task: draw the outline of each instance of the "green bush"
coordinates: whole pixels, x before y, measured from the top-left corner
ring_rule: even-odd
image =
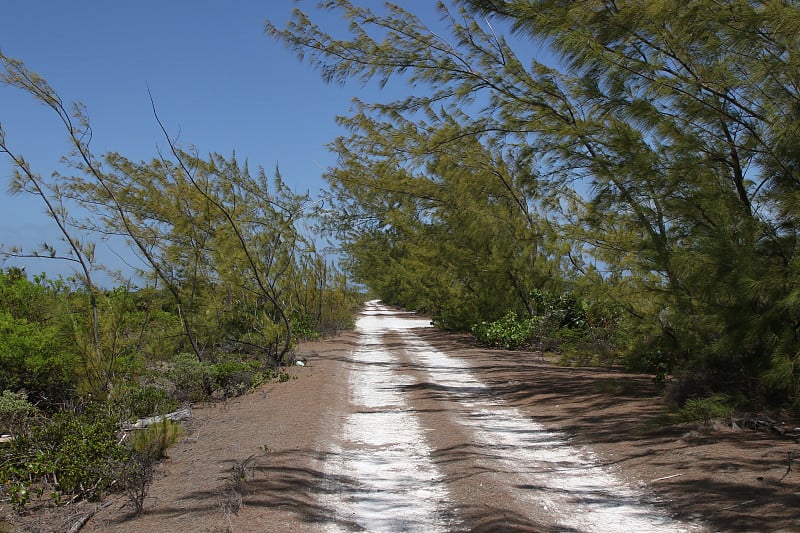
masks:
[[[52,316],[53,308],[53,295],[64,286],[61,280],[48,282],[43,275],[36,278],[35,282],[28,279],[23,269],[13,267],[5,270],[0,270],[0,308],[15,318],[22,319],[29,322],[44,323]]]
[[[587,304],[583,301],[571,293],[555,294],[551,292],[538,289],[530,292],[530,298],[536,309],[535,315],[545,317],[558,328],[581,328],[585,326],[587,321]]]
[[[240,395],[248,391],[254,382],[254,377],[260,364],[256,361],[226,361],[210,365],[208,369],[215,389],[222,391],[225,397],[231,397]]]
[[[211,392],[210,388],[209,365],[197,360],[195,355],[188,353],[180,353],[175,358],[170,368],[167,372],[167,377],[174,387],[174,396],[180,401],[201,401],[208,398]]]
[[[540,320],[537,316],[526,319],[519,318],[515,312],[510,312],[501,319],[493,322],[482,322],[472,327],[472,334],[483,344],[494,347],[501,347],[507,349],[516,349],[530,344],[533,338]]]
[[[55,328],[14,317],[4,311],[0,311],[0,390],[27,390],[29,397],[46,400],[52,403],[69,398],[74,387],[76,360],[60,343]]]
[[[27,396],[24,392],[16,393],[5,389],[0,397],[0,433],[10,432],[12,435],[21,432],[27,426],[27,422],[38,413],[38,409],[27,400]]]
[[[132,450],[137,454],[145,456],[155,460],[159,460],[166,457],[166,450],[175,444],[184,433],[184,429],[178,423],[163,417],[161,422],[149,426],[141,430],[137,430],[132,433],[131,442]]]
[[[313,340],[318,338],[321,336],[318,330],[319,324],[315,317],[307,313],[303,313],[297,312],[292,315],[291,320],[292,336],[295,341]]]
[[[151,386],[134,386],[126,390],[118,401],[123,412],[123,417],[127,419],[132,418],[134,419],[172,412],[180,406],[180,402],[174,398],[170,397],[167,391],[162,388]]]
[[[689,398],[682,407],[678,410],[677,415],[678,420],[682,422],[687,422],[702,421],[705,425],[709,424],[712,419],[729,418],[733,412],[733,407],[729,396],[722,394],[713,394],[713,395],[701,398]]]
[[[61,412],[16,436],[13,441],[0,448],[0,461],[5,466],[0,472],[0,485],[4,485],[16,509],[23,509],[33,489],[40,495],[47,491],[59,503],[65,495],[95,499],[115,481],[113,471],[107,466],[114,462],[124,461],[129,452],[117,442],[116,418],[101,414],[80,414]]]

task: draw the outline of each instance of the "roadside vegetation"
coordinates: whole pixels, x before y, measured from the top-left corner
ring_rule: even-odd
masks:
[[[51,111],[72,148],[63,158],[68,172],[38,173],[0,129],[0,151],[15,165],[9,191],[38,197],[60,234],[60,240],[31,249],[7,244],[0,251],[7,258],[38,258],[44,261],[66,261],[74,265],[74,275],[64,278],[30,277],[22,267],[0,269],[0,433],[0,493],[21,513],[32,505],[97,499],[109,490],[128,494],[134,511],[140,514],[153,466],[182,434],[181,426],[168,419],[153,419],[191,403],[220,400],[252,391],[265,382],[288,380],[285,366],[293,364],[296,343],[350,328],[362,297],[325,253],[317,251],[309,220],[320,203],[288,189],[277,170],[269,177],[261,168],[254,174],[234,157],[211,154],[205,158],[177,146],[163,129],[171,160],[161,153],[149,161],[133,161],[118,153],[95,154],[90,147],[91,128],[83,105],[66,106],[53,87],[21,61],[0,54],[0,83],[26,93]],[[135,272],[114,272],[96,259],[95,246],[110,235],[125,241],[141,262]],[[131,426],[138,419],[151,419],[145,427]]]
[[[0,272],[0,431],[8,441],[0,444],[0,490],[19,513],[38,505],[61,504],[80,499],[97,499],[107,491],[124,492],[131,497],[132,509],[141,513],[153,466],[185,430],[168,419],[131,430],[134,421],[173,412],[191,403],[217,401],[247,393],[268,382],[289,379],[284,367],[293,363],[292,351],[278,358],[279,350],[254,346],[254,342],[236,342],[236,335],[246,336],[255,326],[238,317],[240,330],[231,327],[232,319],[220,310],[201,323],[198,317],[192,323],[202,331],[203,356],[200,360],[192,350],[172,295],[167,291],[132,288],[99,291],[100,358],[92,348],[91,297],[78,280],[28,279],[22,270],[12,268]],[[342,290],[337,297],[344,308],[305,318],[304,327],[295,329],[291,344],[351,326],[353,313],[360,295]]]
[[[654,375],[670,387],[678,405],[697,398],[800,412],[800,346],[798,292],[798,195],[800,191],[797,37],[800,26],[800,8],[782,1],[513,2],[458,0],[438,3],[439,20],[426,21],[399,6],[369,9],[364,2],[337,0],[324,5],[350,22],[350,34],[331,34],[299,9],[285,28],[267,24],[267,32],[335,83],[408,84],[406,98],[359,102],[353,114],[339,119],[349,132],[332,143],[340,163],[326,174],[332,194],[329,223],[345,245],[353,275],[386,302],[430,313],[439,327],[473,332],[484,344],[506,348],[531,347],[557,351],[567,363],[615,363]]]

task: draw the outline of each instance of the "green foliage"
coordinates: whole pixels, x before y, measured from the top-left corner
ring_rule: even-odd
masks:
[[[349,22],[350,35],[331,35],[298,10],[283,29],[267,22],[267,33],[301,55],[328,80],[384,83],[396,79],[410,83],[410,96],[393,101],[359,102],[350,116],[339,119],[349,132],[332,145],[340,159],[326,175],[333,196],[329,220],[350,256],[351,274],[386,302],[429,312],[437,325],[451,329],[478,323],[477,332],[495,345],[518,345],[531,335],[523,320],[502,319],[509,314],[552,318],[551,338],[576,358],[590,360],[586,340],[623,348],[631,366],[656,373],[663,381],[668,374],[700,375],[713,391],[744,390],[749,396],[797,403],[800,377],[800,298],[797,291],[800,166],[796,81],[800,68],[785,53],[796,48],[800,8],[788,2],[725,2],[722,10],[716,1],[572,2],[498,2],[473,0],[437,3],[441,16],[434,31],[423,19],[395,5],[379,11],[348,1],[325,2],[325,9],[339,13]],[[560,61],[545,63],[531,57],[526,41],[545,44]],[[597,325],[587,302],[613,310],[614,322]],[[503,31],[515,32],[515,40],[503,39]]]
[[[208,364],[198,361],[194,354],[186,353],[180,353],[175,358],[166,374],[166,376],[174,387],[173,395],[180,401],[200,401],[208,398],[211,392],[208,377]]]
[[[216,390],[220,390],[225,397],[238,396],[249,391],[257,379],[256,375],[260,366],[257,361],[224,361],[209,366],[208,370]]]
[[[175,444],[185,432],[182,426],[177,422],[164,418],[160,422],[149,426],[141,430],[135,430],[131,435],[131,448],[136,454],[146,456],[155,460],[159,460],[166,457],[166,450]]]
[[[0,484],[15,507],[22,510],[34,491],[52,490],[57,502],[64,495],[95,498],[115,480],[127,491],[139,513],[152,475],[152,465],[177,436],[176,428],[164,427],[141,434],[131,450],[117,446],[112,422],[170,411],[180,403],[242,394],[268,380],[287,381],[290,375],[277,369],[288,360],[292,342],[351,328],[362,295],[349,285],[350,281],[325,255],[317,252],[306,221],[322,203],[288,189],[277,170],[269,178],[262,168],[253,174],[235,158],[213,153],[204,159],[169,142],[172,162],[159,153],[150,161],[135,162],[118,153],[94,154],[90,149],[91,128],[85,106],[68,107],[50,84],[19,61],[0,53],[0,84],[26,92],[49,110],[64,129],[70,148],[63,161],[72,171],[38,174],[21,154],[11,152],[0,129],[0,150],[15,167],[9,190],[34,196],[42,203],[62,237],[64,252],[49,244],[29,253],[19,247],[0,245],[3,257],[33,256],[70,262],[77,269],[74,278],[51,280],[42,275],[30,282],[21,268],[0,271],[0,392],[0,429],[14,431],[15,441],[0,448]],[[145,288],[121,279],[118,287],[101,290],[91,278],[101,266],[95,262],[93,237],[124,234],[146,266],[137,276]],[[87,405],[93,402],[107,402],[97,413],[65,411],[64,405]],[[87,213],[82,220],[69,213]]]
[[[124,414],[124,418],[129,419],[137,419],[171,412],[178,408],[180,404],[178,400],[170,396],[166,390],[162,388],[154,386],[134,386],[124,390],[120,397],[115,399],[115,403]]]
[[[209,400],[212,396],[226,398],[242,395],[252,390],[265,382],[275,379],[282,382],[289,379],[288,374],[271,368],[264,369],[260,361],[230,359],[213,363],[206,363],[198,361],[192,354],[182,353],[175,358],[166,374],[173,388],[172,396],[181,401],[200,401]]]
[[[316,319],[312,315],[304,313],[296,313],[291,317],[292,333],[296,341],[311,340],[319,338],[320,332],[316,329],[318,325]]]
[[[580,299],[573,294],[567,293],[557,294],[539,289],[533,289],[530,294],[530,300],[534,307],[536,315],[544,317],[558,328],[584,328],[587,324],[587,317],[586,304]]]
[[[676,418],[678,422],[686,422],[703,421],[704,424],[708,425],[712,419],[729,418],[733,412],[733,407],[731,404],[731,400],[727,395],[719,394],[715,394],[710,396],[701,398],[690,398],[685,403],[676,413]]]
[[[9,433],[13,435],[22,431],[28,426],[28,422],[39,412],[37,408],[27,400],[27,394],[23,392],[17,393],[8,390],[4,390],[0,396],[0,433]]]
[[[530,299],[537,314],[526,317],[519,317],[513,310],[497,321],[483,321],[473,326],[472,332],[478,341],[489,346],[513,349],[527,347],[542,350],[554,350],[562,353],[562,362],[584,364],[608,363],[616,356],[613,321],[602,319],[598,307],[588,312],[583,301],[570,294],[558,296],[546,291],[533,290]]]
[[[30,427],[28,431],[15,436],[14,440],[0,448],[0,460],[4,466],[0,473],[0,484],[5,485],[17,509],[23,509],[34,488],[41,494],[48,491],[58,503],[65,496],[77,496],[87,498],[96,498],[114,482],[114,475],[107,467],[112,461],[122,461],[128,452],[116,442],[116,419],[102,414],[81,414],[62,412]]]
[[[23,269],[15,268],[11,268],[4,270],[0,270],[0,308],[13,317],[35,323],[42,323],[52,316],[52,306],[55,295],[61,285],[60,281],[51,282],[52,289],[47,286],[48,282],[43,276],[37,277],[35,282],[31,282],[27,277]]]
[[[501,319],[493,322],[483,322],[474,326],[472,332],[479,341],[489,346],[500,347],[507,349],[514,349],[531,345],[540,317],[520,318],[514,312],[510,312]]]
[[[77,366],[77,358],[70,351],[70,345],[64,346],[59,342],[57,329],[46,324],[32,323],[23,318],[15,318],[0,309],[0,390],[26,390],[30,397],[51,402],[62,400],[69,395],[71,389],[75,386],[73,369]]]

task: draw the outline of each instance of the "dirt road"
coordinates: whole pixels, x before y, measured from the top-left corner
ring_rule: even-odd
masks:
[[[666,512],[643,502],[643,495],[601,467],[588,449],[568,443],[568,436],[545,428],[502,400],[493,398],[489,386],[475,378],[467,364],[434,348],[412,332],[427,323],[371,302],[358,322],[359,346],[354,353],[349,377],[352,411],[330,449],[336,459],[324,465],[328,479],[334,479],[320,504],[333,511],[331,523],[325,525],[324,531],[413,531],[438,532],[474,530],[474,503],[490,500],[498,516],[515,516],[516,526],[567,531],[699,531],[702,526],[674,521]]]
[[[125,497],[112,497],[86,524],[82,532],[261,532],[640,531],[800,531],[800,473],[787,472],[787,454],[798,449],[797,443],[765,433],[708,427],[664,428],[643,433],[643,426],[660,414],[663,404],[649,377],[591,368],[576,369],[551,365],[538,354],[489,350],[476,346],[469,337],[442,333],[430,328],[427,320],[371,302],[361,315],[355,331],[301,347],[306,366],[290,368],[293,378],[221,404],[196,407],[189,432],[159,467],[141,517],[131,517]],[[31,515],[20,522],[26,531],[65,531],[98,503],[60,509],[59,513]]]

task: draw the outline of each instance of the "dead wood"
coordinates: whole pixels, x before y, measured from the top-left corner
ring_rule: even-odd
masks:
[[[163,422],[164,420],[179,421],[186,421],[191,419],[191,406],[185,406],[171,413],[139,419],[133,423],[126,423],[123,428],[127,431],[146,428],[146,427]]]

